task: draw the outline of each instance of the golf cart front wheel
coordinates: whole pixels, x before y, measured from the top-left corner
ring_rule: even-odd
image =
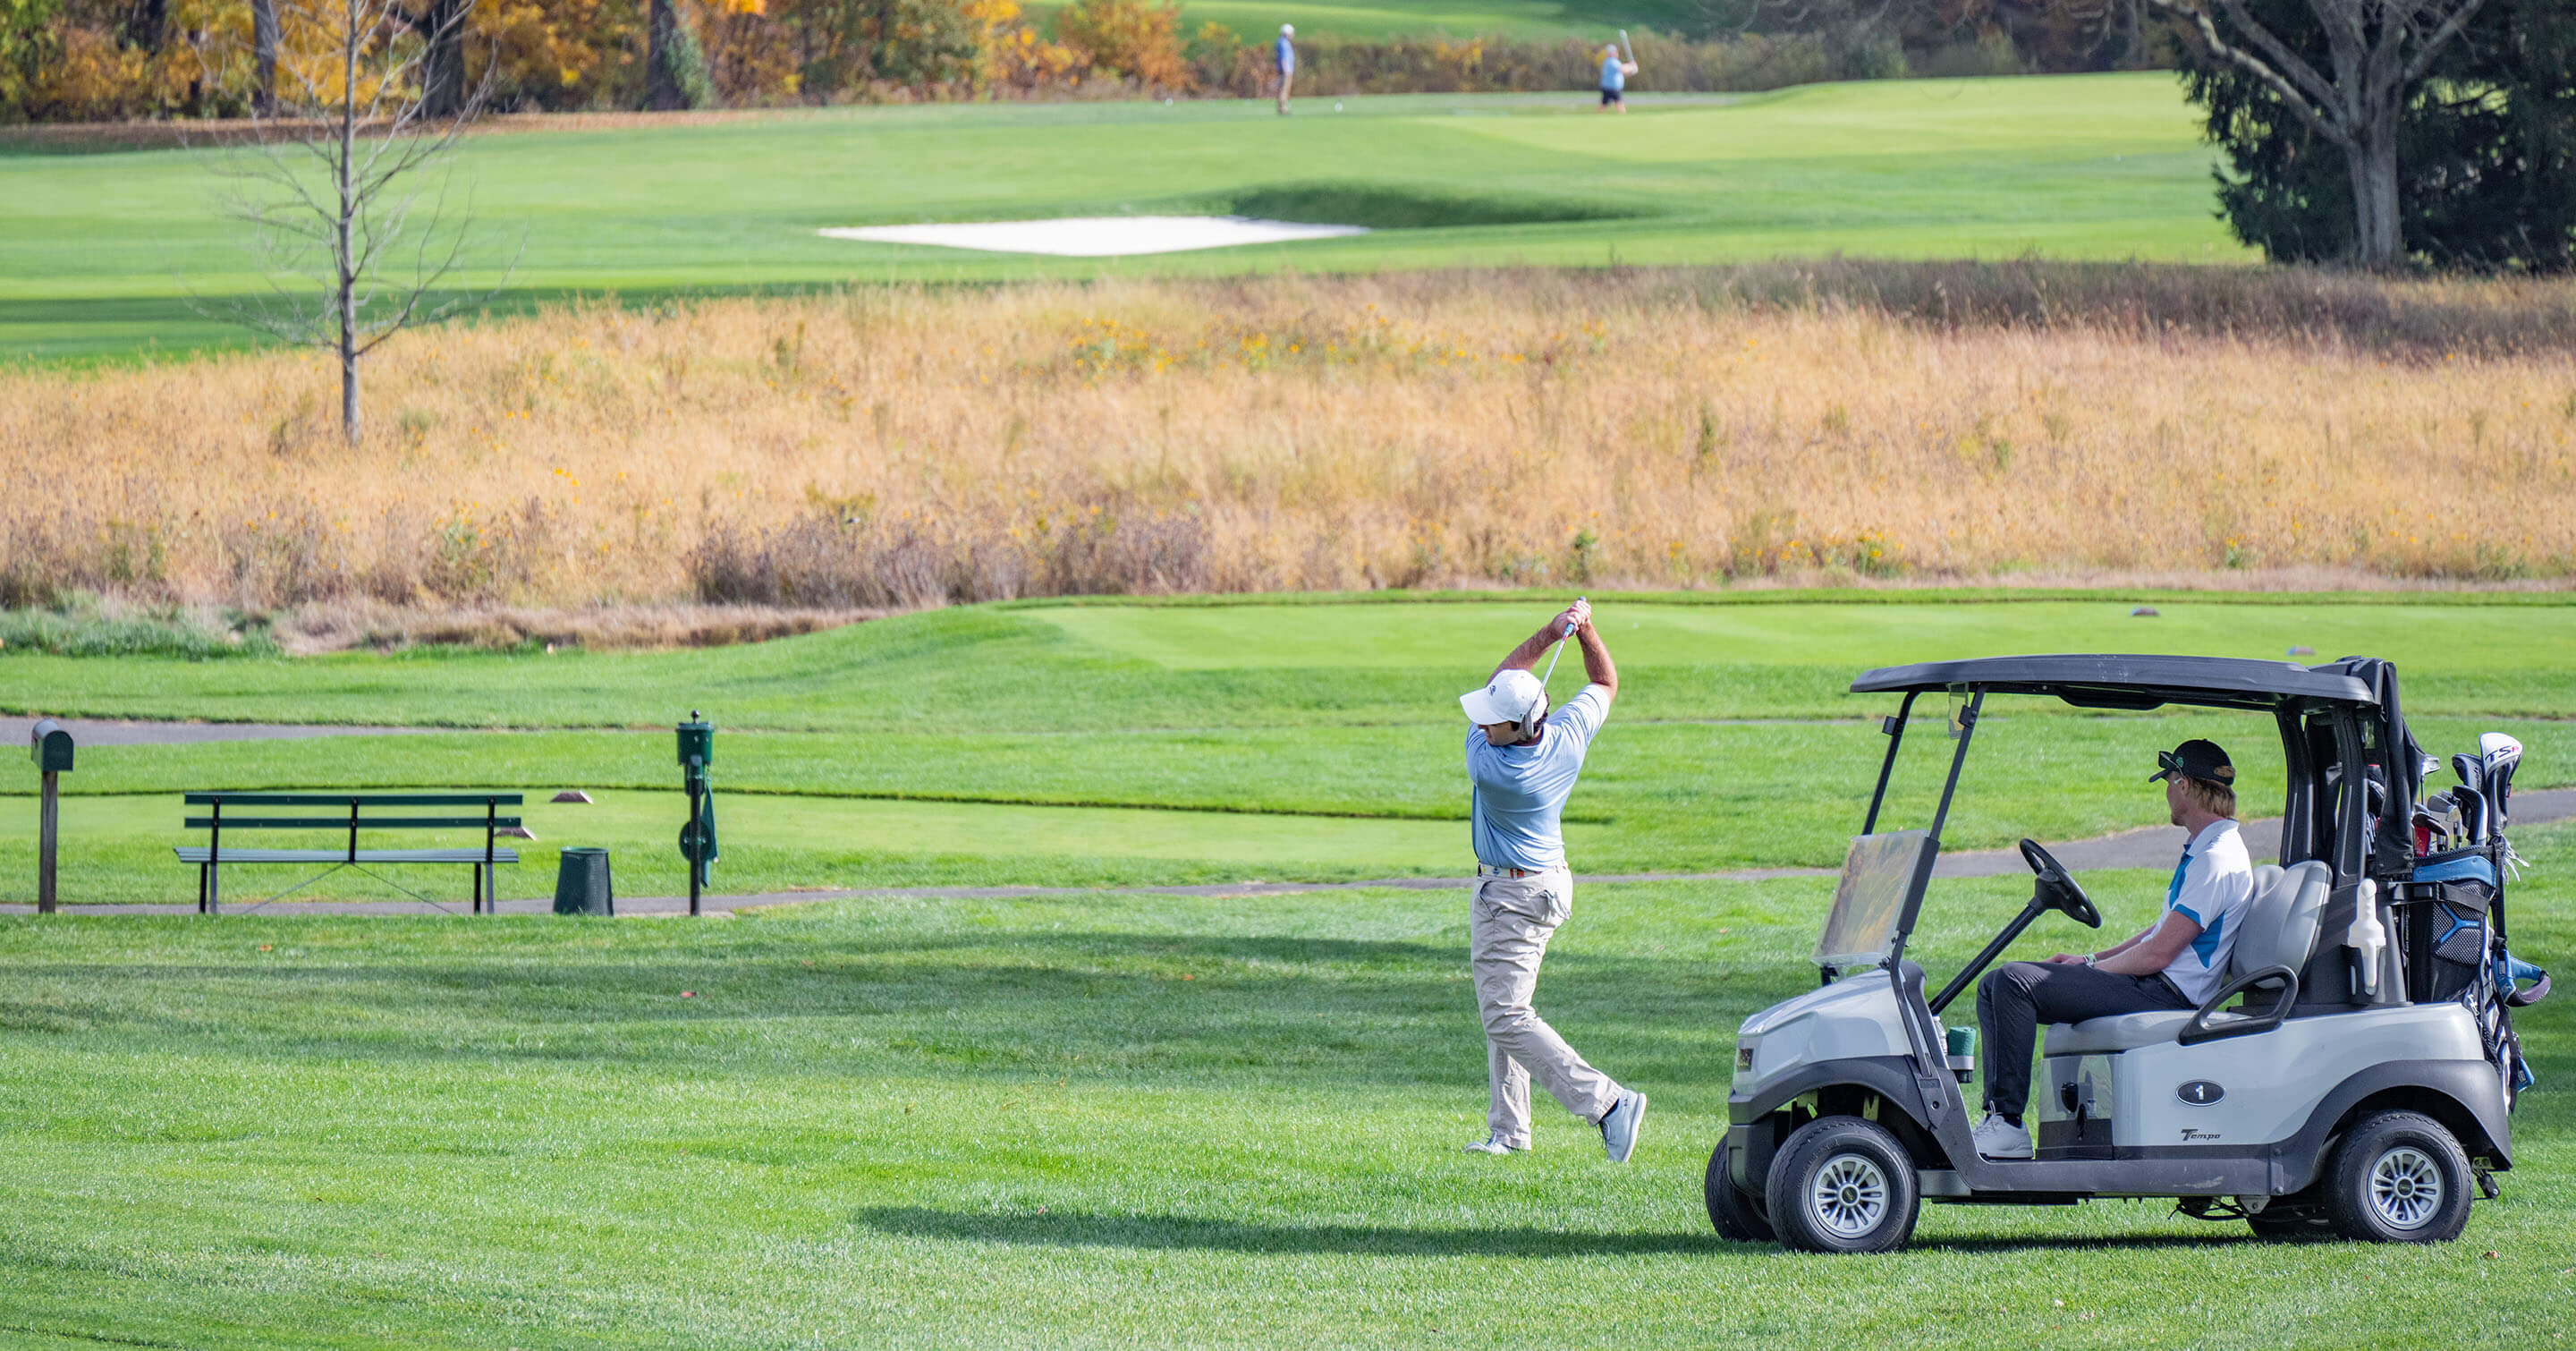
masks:
[[[1767,1243],[1775,1240],[1774,1230],[1762,1208],[1762,1200],[1738,1188],[1731,1177],[1732,1158],[1730,1150],[1722,1143],[1712,1154],[1705,1177],[1704,1195],[1709,1216],[1718,1235],[1726,1241],[1744,1243]]]
[[[1908,1241],[1920,1210],[1918,1180],[1911,1158],[1891,1133],[1859,1117],[1833,1116],[1814,1120],[1791,1135],[1774,1159],[1766,1187],[1766,1213],[1780,1241],[1789,1248],[1824,1253],[1890,1252]]]
[[[2382,1111],[2363,1118],[2344,1136],[2328,1169],[2327,1213],[2335,1231],[2350,1240],[2380,1242],[2448,1242],[2464,1230],[2470,1204],[2472,1178],[2466,1154],[2450,1131],[2427,1115],[2406,1111]]]

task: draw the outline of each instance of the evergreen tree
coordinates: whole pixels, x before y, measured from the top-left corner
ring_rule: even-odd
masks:
[[[2406,98],[2397,126],[2399,225],[2404,256],[2425,264],[2483,270],[2566,270],[2576,267],[2576,9],[2563,0],[2488,0],[2458,39],[2449,45]],[[2294,116],[2264,81],[2186,40],[2180,58],[2190,97],[2205,109],[2207,129],[2223,150],[2227,166],[2217,173],[2221,213],[2237,236],[2280,261],[2335,261],[2356,257],[2356,215],[2345,153]],[[2325,40],[2305,0],[2247,0],[2252,17],[2317,61],[2325,60]]]

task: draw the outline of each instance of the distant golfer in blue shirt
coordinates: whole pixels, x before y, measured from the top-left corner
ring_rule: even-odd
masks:
[[[1621,113],[1625,113],[1624,90],[1625,77],[1637,73],[1638,67],[1634,62],[1623,59],[1617,44],[1607,44],[1604,49],[1600,70],[1600,106],[1604,111],[1614,109]]]
[[[1274,45],[1274,62],[1277,78],[1277,111],[1282,115],[1288,115],[1291,89],[1296,63],[1295,51],[1292,40],[1294,35],[1293,25],[1283,23]]]

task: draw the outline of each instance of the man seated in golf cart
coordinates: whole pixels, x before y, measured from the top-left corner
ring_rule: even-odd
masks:
[[[2011,962],[1984,976],[1978,987],[1978,1019],[1986,1047],[1985,1117],[1973,1132],[1978,1153],[1990,1159],[2031,1159],[2033,1144],[2024,1124],[2038,1022],[2073,1023],[2128,1013],[2195,1009],[2220,986],[2255,886],[2251,863],[2235,819],[2234,770],[2224,750],[2208,740],[2192,740],[2158,756],[2160,768],[2148,781],[2163,781],[2171,823],[2187,830],[2187,841],[2157,922],[2118,945],[2087,955],[2058,954],[2045,962]]]

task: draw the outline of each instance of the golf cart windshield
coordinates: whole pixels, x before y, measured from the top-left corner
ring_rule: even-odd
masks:
[[[1826,968],[1879,963],[1888,956],[1919,868],[1929,859],[1931,833],[1927,830],[1916,829],[1858,836],[1853,838],[1831,909],[1812,960]]]

